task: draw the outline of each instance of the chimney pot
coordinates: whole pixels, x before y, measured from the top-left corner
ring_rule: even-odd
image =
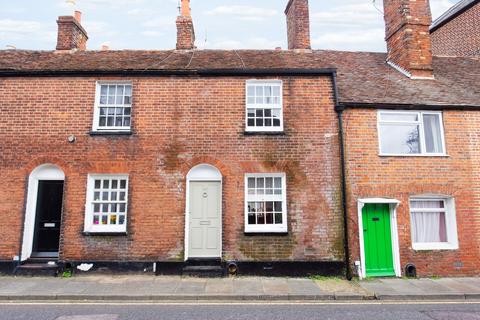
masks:
[[[78,11],[75,11],[74,16],[78,23],[81,24],[81,22],[82,12]]]
[[[309,6],[308,0],[289,0],[285,12],[287,20],[288,44],[289,50],[296,49],[311,50],[310,29]]]
[[[191,15],[190,0],[182,0],[181,3],[181,16],[186,17],[190,17]]]

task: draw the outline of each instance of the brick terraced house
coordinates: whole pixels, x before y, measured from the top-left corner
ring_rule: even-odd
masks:
[[[290,0],[286,7],[289,50],[197,50],[189,0],[183,0],[177,23],[177,49],[165,51],[86,51],[87,33],[81,25],[81,15],[60,17],[56,51],[0,50],[0,199],[0,214],[5,222],[0,228],[0,264],[5,272],[79,267],[83,270],[144,270],[161,274],[174,273],[199,274],[203,272],[275,275],[340,274],[367,276],[397,276],[415,272],[419,275],[479,275],[480,241],[479,179],[480,63],[479,58],[432,56],[429,31],[431,16],[428,1],[384,0],[388,53],[311,50],[308,0]]]

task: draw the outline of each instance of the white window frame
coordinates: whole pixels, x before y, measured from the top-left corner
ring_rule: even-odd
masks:
[[[411,234],[412,248],[417,251],[428,250],[457,250],[459,247],[458,240],[456,216],[454,197],[430,195],[432,196],[418,196],[410,197],[409,202],[409,211],[411,228]],[[447,242],[418,243],[414,243],[413,230],[412,212],[429,212],[427,211],[437,212],[441,211],[445,212],[445,219],[447,235]],[[411,201],[420,201],[418,200],[431,201],[444,201],[444,208],[426,209],[424,208],[420,209],[412,209],[411,205]]]
[[[288,232],[287,213],[287,202],[286,173],[249,173],[245,175],[245,186],[244,195],[245,193],[244,213],[245,233],[284,233]],[[248,202],[255,201],[278,201],[271,195],[248,195],[248,178],[262,178],[260,177],[267,178],[282,178],[282,224],[274,224],[256,225],[252,225],[248,224]]]
[[[128,218],[129,204],[129,174],[89,174],[87,178],[87,193],[85,209],[85,213],[84,232],[91,233],[126,233],[127,229]],[[94,214],[93,209],[94,185],[96,179],[111,179],[126,180],[126,187],[125,191],[126,193],[125,197],[126,201],[125,221],[123,225],[95,225],[93,222],[93,218]]]
[[[284,130],[283,111],[284,113],[283,98],[283,81],[278,79],[262,80],[253,79],[251,80],[247,80],[245,86],[245,106],[246,104],[245,113],[245,128],[246,132],[283,132]],[[255,86],[258,85],[275,85],[279,86],[280,90],[280,101],[278,105],[272,104],[248,104],[248,87],[251,85]],[[264,126],[260,127],[253,126],[248,126],[248,109],[280,109],[280,127],[268,127]]]
[[[424,157],[447,156],[446,151],[445,137],[444,130],[443,115],[441,111],[417,111],[395,110],[378,110],[377,117],[377,131],[378,135],[379,155],[381,156]],[[386,153],[382,152],[381,125],[383,124],[404,125],[411,124],[419,124],[419,140],[421,153],[413,154],[391,153]],[[427,153],[426,150],[425,133],[424,128],[423,115],[439,115],[441,143],[443,151],[442,153]],[[419,121],[389,121],[381,120],[381,114],[414,114],[418,115]]]
[[[131,81],[97,81],[96,84],[95,102],[94,109],[94,116],[92,128],[92,132],[130,132],[132,127],[132,123],[133,117],[132,113],[133,109],[133,85]],[[126,127],[127,126],[117,127],[110,127],[104,126],[100,127],[100,110],[101,104],[100,106],[101,86],[103,85],[130,85],[132,88],[132,94],[130,106],[131,111],[130,116],[130,126]]]

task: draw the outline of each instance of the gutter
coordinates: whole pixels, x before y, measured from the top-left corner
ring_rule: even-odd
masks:
[[[460,104],[456,105],[446,104],[434,104],[430,105],[424,104],[406,104],[384,103],[368,103],[346,102],[341,102],[336,105],[336,110],[341,109],[342,111],[347,108],[372,109],[381,109],[394,110],[398,109],[405,110],[428,110],[432,111],[451,110],[480,110],[480,105],[476,105]]]
[[[345,270],[347,280],[352,280],[352,272],[350,266],[349,232],[348,227],[347,199],[347,195],[346,184],[347,186],[346,175],[345,149],[344,146],[343,116],[344,107],[340,105],[338,100],[339,94],[338,95],[337,75],[335,71],[332,75],[332,80],[333,84],[334,94],[335,111],[337,112],[339,129],[340,160],[341,171],[342,179],[341,177],[342,200],[343,222],[344,236]]]
[[[16,77],[20,76],[27,77],[44,77],[67,76],[156,76],[243,76],[318,76],[331,75],[336,72],[336,69],[329,68],[313,69],[270,68],[268,69],[182,69],[155,70],[89,70],[10,70],[0,70],[0,77]]]

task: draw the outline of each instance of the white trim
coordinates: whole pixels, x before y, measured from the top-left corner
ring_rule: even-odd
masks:
[[[425,77],[413,76],[410,72],[394,63],[394,62],[387,60],[386,63],[394,69],[396,70],[407,77],[413,80],[434,80],[435,78],[433,74],[431,77]]]
[[[425,111],[421,110],[417,111],[403,110],[391,110],[379,109],[377,112],[377,136],[378,140],[379,156],[394,156],[417,157],[448,157],[446,150],[446,146],[443,117],[443,113],[440,111]],[[399,125],[419,125],[419,147],[421,152],[416,154],[388,153],[382,152],[381,125],[390,125],[388,124]],[[430,153],[426,152],[426,148],[424,124],[424,115],[439,115],[440,135],[441,144],[443,152],[439,153]],[[407,121],[381,120],[381,114],[414,114],[418,115],[418,121]]]
[[[284,132],[284,119],[283,115],[284,111],[283,98],[283,81],[279,79],[263,79],[265,80],[257,79],[250,79],[245,82],[245,132]],[[248,86],[251,84],[256,85],[260,84],[269,85],[278,85],[280,89],[280,94],[279,98],[280,100],[278,105],[267,105],[263,106],[254,104],[253,106],[248,103]],[[248,108],[253,109],[260,109],[258,108],[267,109],[280,109],[280,127],[268,127],[264,126],[260,127],[248,127]]]
[[[53,164],[43,164],[34,169],[29,175],[27,195],[27,200],[24,225],[22,247],[20,260],[24,261],[31,257],[33,246],[33,242],[35,226],[36,209],[38,190],[38,185],[40,180],[61,181],[66,179],[63,171],[60,168]]]
[[[459,246],[457,228],[455,204],[454,198],[450,196],[434,195],[424,195],[420,196],[413,196],[409,198],[409,209],[412,249],[417,251],[434,250],[458,250]],[[445,216],[447,232],[447,242],[429,243],[413,243],[413,227],[411,212],[429,212],[427,211],[445,212]],[[410,206],[410,200],[443,200],[446,208],[442,209],[441,208],[432,210],[426,209],[412,209]]]
[[[245,184],[244,189],[244,231],[247,233],[284,233],[288,232],[287,213],[287,197],[286,174],[284,173],[245,173],[244,184]],[[248,225],[248,204],[249,200],[248,195],[248,178],[253,177],[265,177],[282,178],[282,224],[266,225]],[[257,197],[258,201],[279,201],[270,196],[264,194],[263,199]]]
[[[390,211],[390,219],[391,231],[392,247],[393,261],[395,274],[397,277],[401,277],[401,266],[400,257],[399,242],[398,231],[397,216],[396,209],[400,203],[400,201],[395,199],[379,198],[367,198],[363,199],[358,199],[358,219],[359,235],[360,257],[360,271],[359,278],[362,279],[366,278],[365,255],[364,243],[363,230],[363,219],[362,210],[365,204],[388,204]]]
[[[223,182],[223,178],[221,173],[216,167],[209,164],[199,164],[190,169],[187,175],[186,179],[185,224],[184,259],[186,262],[189,258],[189,243],[190,209],[190,182],[198,181],[213,182],[220,182],[220,200],[222,204],[220,207],[220,218],[221,222],[220,231],[220,248],[218,257],[211,257],[214,258],[221,258],[223,250]]]
[[[129,174],[88,174],[87,181],[87,192],[85,208],[84,221],[84,232],[93,233],[125,233],[127,229],[129,206]],[[94,192],[94,187],[95,179],[111,179],[126,180],[125,198],[126,200],[125,216],[125,220],[123,225],[93,225],[93,215],[92,207]]]
[[[112,133],[119,132],[130,132],[132,127],[132,121],[133,117],[132,113],[133,109],[133,85],[131,81],[125,80],[120,80],[118,81],[97,81],[96,83],[95,98],[93,119],[92,130],[94,132],[108,132]],[[100,101],[101,85],[130,85],[132,92],[130,104],[131,113],[130,114],[130,127],[99,127],[100,111]]]

